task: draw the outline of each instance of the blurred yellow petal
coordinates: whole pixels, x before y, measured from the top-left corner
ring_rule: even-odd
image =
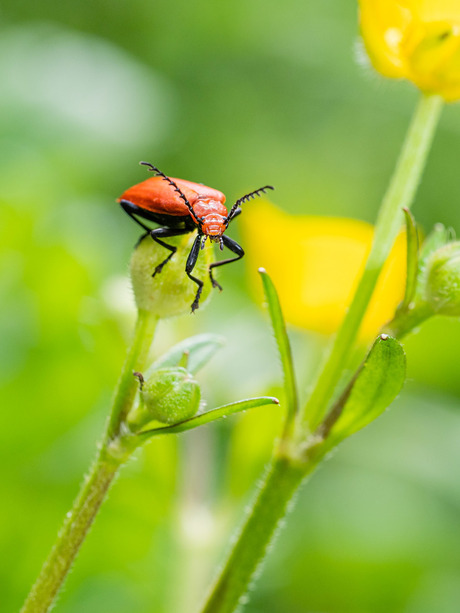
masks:
[[[439,94],[449,101],[460,99],[460,0],[360,0],[360,16],[361,30],[368,53],[375,68],[385,76],[406,78],[426,93]]]
[[[363,270],[373,237],[373,227],[365,222],[348,219],[310,216],[294,216],[285,213],[267,201],[259,201],[246,208],[241,224],[247,251],[247,260],[252,287],[260,287],[260,282],[256,275],[258,267],[264,267],[273,279],[279,293],[286,319],[291,324],[310,330],[326,334],[334,333],[341,323]],[[405,238],[402,234],[398,239],[382,274],[361,331],[361,340],[367,340],[375,336],[382,325],[391,318],[404,293],[406,268],[406,255]]]
[[[452,22],[460,20],[460,4],[458,0],[414,0],[405,3],[411,7],[414,12],[418,12],[420,19],[427,22],[432,21],[449,20]]]
[[[412,20],[411,13],[404,5],[406,3],[393,2],[386,0],[360,0],[360,15],[361,29],[366,47],[372,62],[377,70],[385,76],[396,78],[405,77],[407,72],[405,55],[401,53],[401,47],[406,32]]]
[[[460,27],[454,31],[448,29],[449,25],[442,21],[427,25],[424,29],[424,36],[411,54],[409,64],[413,82],[423,91],[438,93],[449,101],[458,99],[458,93],[460,89]],[[442,39],[442,43],[438,42]]]

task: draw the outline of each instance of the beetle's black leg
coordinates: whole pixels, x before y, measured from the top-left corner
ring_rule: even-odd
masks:
[[[198,234],[192,246],[191,250],[187,259],[186,266],[185,270],[188,277],[198,285],[198,289],[194,300],[191,306],[192,314],[199,306],[199,301],[202,291],[204,283],[199,279],[195,277],[191,274],[196,264],[200,250],[202,236]]]
[[[130,217],[132,219],[145,230],[145,233],[141,235],[136,243],[135,247],[137,247],[140,242],[151,232],[151,228],[150,228],[137,218],[135,215],[136,214],[135,205],[127,201],[121,200],[120,204],[123,209]]]
[[[141,221],[134,215],[138,214],[137,207],[131,203],[125,200],[120,200],[120,204],[123,209],[130,217],[132,219],[146,231],[146,235],[150,233],[151,229]]]
[[[165,227],[161,227],[148,231],[153,240],[165,248],[172,252],[158,265],[156,267],[152,275],[152,277],[161,272],[163,268],[172,257],[177,250],[177,247],[168,244],[163,241],[158,237],[164,238],[169,237],[179,236],[185,234],[190,233],[190,229],[181,229]]]
[[[241,246],[237,242],[225,235],[222,236],[223,243],[229,250],[236,254],[237,257],[233,258],[226,259],[218,262],[212,263],[209,268],[209,273],[211,281],[213,287],[217,288],[222,292],[222,288],[218,282],[213,278],[212,269],[238,260],[242,258],[245,253]]]

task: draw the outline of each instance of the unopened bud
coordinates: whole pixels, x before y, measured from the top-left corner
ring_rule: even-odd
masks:
[[[190,312],[198,290],[198,285],[188,277],[185,271],[186,262],[195,239],[195,232],[181,236],[162,239],[167,243],[178,249],[168,261],[164,263],[171,252],[148,236],[141,241],[133,252],[130,265],[132,285],[138,309],[149,311],[161,318],[171,317]],[[212,256],[212,245],[208,242],[200,253],[192,275],[205,283],[200,298],[200,307],[210,294],[211,286],[208,271]]]
[[[460,316],[460,241],[454,241],[434,251],[429,257],[426,264],[426,298],[434,312],[441,315],[454,316]]]
[[[138,430],[151,421],[157,421],[168,424],[175,424],[190,418],[196,414],[199,408],[201,393],[198,383],[186,369],[181,367],[173,367],[169,368],[162,368],[155,371],[142,383],[139,406],[128,415],[128,424],[132,430]]]

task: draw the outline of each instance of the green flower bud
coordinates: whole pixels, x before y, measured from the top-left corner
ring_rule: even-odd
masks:
[[[198,412],[201,395],[200,387],[196,381],[186,369],[181,367],[169,367],[156,370],[141,385],[139,406],[129,413],[127,420],[131,430],[138,430],[148,423],[154,420],[168,424],[175,424],[190,418]]]
[[[429,257],[426,264],[426,299],[435,313],[448,316],[460,316],[460,242],[456,241],[448,244],[434,251]]]
[[[189,313],[199,286],[189,278],[185,271],[186,262],[196,236],[195,232],[181,236],[164,239],[168,244],[175,246],[177,250],[160,271],[157,269],[171,253],[167,249],[154,241],[149,235],[143,239],[133,252],[130,265],[132,285],[136,303],[138,309],[148,311],[161,318],[165,318]],[[201,307],[211,292],[211,285],[208,272],[213,252],[212,246],[208,241],[200,253],[192,275],[205,282],[200,300]],[[153,276],[156,268],[158,272]]]

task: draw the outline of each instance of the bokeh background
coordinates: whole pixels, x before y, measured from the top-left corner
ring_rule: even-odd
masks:
[[[147,177],[138,160],[149,159],[170,175],[206,183],[225,192],[230,200],[267,182],[277,186],[273,201],[287,213],[347,217],[373,222],[417,97],[411,86],[382,80],[365,65],[358,37],[355,2],[285,0],[185,1],[78,2],[3,0],[0,10],[0,382],[1,386],[0,471],[0,596],[2,612],[18,610],[75,495],[103,425],[135,316],[127,276],[127,263],[139,231],[114,202],[127,187]],[[456,613],[460,596],[460,322],[435,318],[405,342],[410,376],[402,396],[377,423],[345,443],[302,491],[246,610],[250,613]],[[270,454],[271,443],[280,418],[279,409],[268,408],[175,439],[154,441],[122,471],[88,538],[55,610],[69,613],[190,613],[195,611]],[[242,239],[250,258],[221,271],[225,290],[196,314],[162,323],[154,347],[156,355],[190,334],[205,331],[221,334],[228,342],[200,377],[209,407],[250,395],[279,394],[280,373],[268,323],[247,262],[257,262],[257,232],[264,227],[264,216],[247,226],[241,216],[231,234]],[[459,190],[460,108],[446,108],[414,211],[425,232],[437,221],[460,229]],[[328,338],[301,328],[291,329],[303,397]],[[284,246],[297,235],[274,230],[270,244],[288,269]]]

